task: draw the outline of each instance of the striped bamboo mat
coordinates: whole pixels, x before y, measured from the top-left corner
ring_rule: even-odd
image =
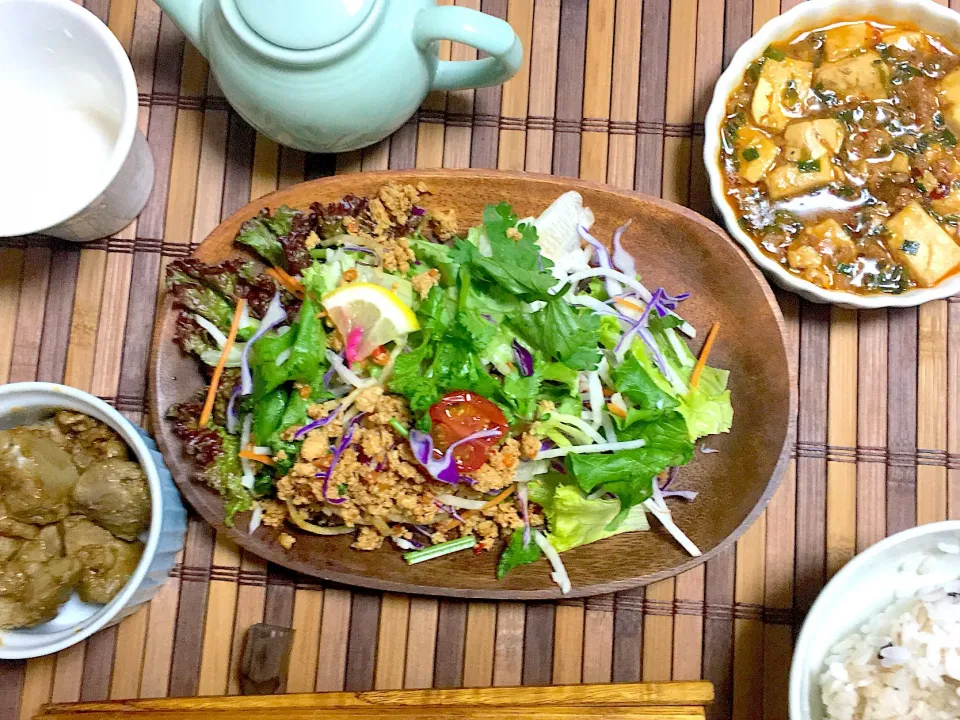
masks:
[[[905,311],[861,313],[809,304],[780,295],[799,369],[799,440],[785,481],[766,512],[733,549],[696,570],[646,588],[582,601],[530,604],[447,601],[328,588],[244,554],[193,518],[182,565],[148,608],[57,656],[0,664],[0,718],[29,718],[43,702],[236,692],[239,642],[249,624],[264,621],[297,629],[287,691],[474,686],[707,678],[716,685],[715,718],[783,718],[792,635],[820,587],[855,551],[907,526],[960,515],[960,304],[956,298]],[[528,49],[521,73],[504,87],[431,96],[417,117],[386,141],[363,152],[334,156],[303,155],[259,137],[226,104],[201,58],[151,0],[87,0],[86,5],[112,28],[132,57],[140,88],[140,121],[156,159],[157,185],[138,223],[113,238],[79,248],[37,238],[0,243],[0,381],[60,380],[107,398],[134,420],[144,418],[146,369],[160,277],[169,259],[186,255],[219,221],[252,198],[307,177],[389,167],[500,167],[588,178],[652,193],[712,215],[702,162],[702,122],[715,80],[725,62],[754,29],[794,0],[457,0],[510,20]],[[453,59],[468,59],[471,51],[454,47]]]

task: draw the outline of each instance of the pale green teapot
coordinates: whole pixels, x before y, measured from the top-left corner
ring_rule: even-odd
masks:
[[[505,21],[467,8],[435,5],[431,0],[156,0],[207,60],[229,103],[258,131],[282,144],[313,152],[342,152],[372,144],[398,129],[415,111],[429,90],[448,90],[481,87],[503,83],[518,71],[523,57],[520,39]],[[471,61],[450,62],[438,60],[439,41],[445,39],[464,43],[487,53],[489,57]]]

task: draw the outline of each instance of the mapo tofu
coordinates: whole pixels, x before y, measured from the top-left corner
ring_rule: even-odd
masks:
[[[726,179],[726,194],[743,230],[770,256],[795,275],[824,288],[857,293],[899,293],[914,287],[931,287],[960,270],[960,147],[960,57],[943,39],[912,27],[867,19],[842,22],[804,32],[770,47],[746,69],[740,87],[728,98],[720,158]]]

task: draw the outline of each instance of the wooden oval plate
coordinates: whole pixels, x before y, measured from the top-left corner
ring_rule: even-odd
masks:
[[[616,227],[632,217],[633,223],[624,239],[649,287],[663,286],[671,293],[689,291],[693,296],[682,304],[682,315],[700,331],[693,350],[697,351],[712,320],[722,324],[710,364],[728,369],[735,413],[732,433],[705,439],[719,453],[696,453],[693,463],[680,471],[678,486],[700,492],[695,503],[671,502],[676,522],[705,553],[693,559],[653,520],[654,531],[621,535],[566,552],[562,555],[573,584],[572,597],[607,593],[653,582],[694,567],[734,541],[758,515],[776,488],[786,464],[794,414],[790,364],[779,307],[760,273],[718,226],[686,208],[640,194],[571,179],[480,170],[433,170],[365,173],[324,178],[286,188],[249,204],[219,225],[195,252],[197,258],[210,263],[243,254],[232,244],[241,224],[265,206],[289,205],[305,209],[312,202],[330,203],[348,193],[371,197],[384,182],[425,183],[433,194],[425,204],[438,209],[455,208],[462,229],[479,222],[484,204],[506,200],[520,217],[537,215],[565,190],[578,190],[597,218],[593,234],[608,240]],[[292,530],[298,542],[287,552],[275,541],[278,530],[263,527],[251,536],[246,533],[248,514],[238,515],[235,528],[224,527],[222,501],[211,489],[191,479],[193,470],[163,413],[173,404],[191,396],[203,385],[195,358],[184,356],[173,342],[175,316],[168,296],[161,305],[155,332],[151,373],[151,417],[156,438],[183,495],[207,521],[248,551],[290,569],[330,581],[387,591],[474,598],[530,600],[560,597],[546,561],[518,569],[499,582],[495,576],[498,551],[476,556],[463,552],[410,567],[389,543],[376,553],[350,550],[351,537],[319,537]]]

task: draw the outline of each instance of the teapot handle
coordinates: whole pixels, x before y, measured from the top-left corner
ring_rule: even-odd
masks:
[[[523,50],[521,40],[508,23],[498,18],[467,8],[452,6],[433,6],[420,11],[416,17],[413,30],[414,42],[423,51],[429,50],[432,44],[441,40],[450,40],[466,44],[486,53],[491,57],[467,61],[439,61],[431,86],[431,90],[455,90],[490,86],[504,83],[518,71],[522,62]]]

